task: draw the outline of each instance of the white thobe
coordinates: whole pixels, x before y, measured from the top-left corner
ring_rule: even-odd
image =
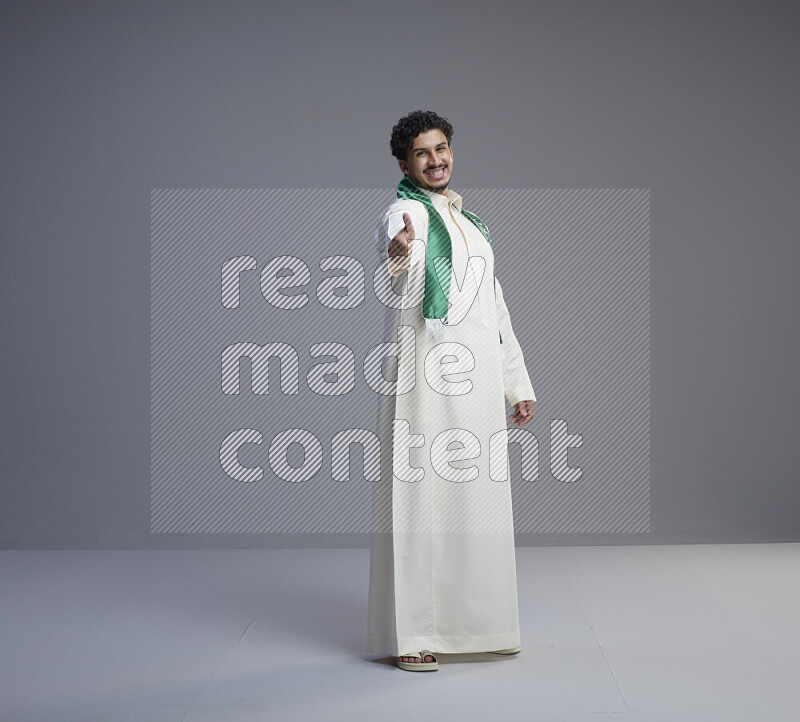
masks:
[[[402,307],[387,313],[386,341],[400,341],[400,326],[413,327],[413,348],[398,344],[397,393],[382,397],[378,425],[382,445],[380,481],[374,482],[368,613],[368,652],[398,656],[426,649],[443,653],[481,652],[513,647],[520,644],[513,521],[506,440],[507,419],[504,397],[512,404],[535,397],[520,346],[513,332],[499,279],[495,283],[492,248],[480,231],[461,211],[461,196],[449,189],[447,195],[426,191],[452,238],[452,271],[448,320],[435,337],[427,332],[420,299],[412,291],[423,287],[428,218],[427,208],[417,200],[396,199],[381,219],[376,237],[379,252],[385,261],[389,242],[403,226],[403,211],[410,214],[416,235],[407,259],[389,259],[387,268],[402,299]],[[403,387],[413,373],[413,387],[403,392]]]

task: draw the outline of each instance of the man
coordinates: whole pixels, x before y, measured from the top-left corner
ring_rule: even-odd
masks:
[[[434,112],[414,111],[400,120],[392,130],[391,149],[404,176],[395,199],[379,223],[376,241],[401,303],[388,314],[386,331],[397,348],[396,394],[382,397],[379,428],[383,449],[392,448],[391,460],[382,454],[381,481],[374,487],[367,652],[392,653],[399,667],[413,672],[438,669],[436,653],[487,652],[516,653],[520,646],[513,523],[508,465],[504,395],[515,411],[508,417],[515,427],[531,421],[535,396],[494,270],[493,239],[480,219],[462,207],[462,197],[449,188],[453,164],[452,125]]]

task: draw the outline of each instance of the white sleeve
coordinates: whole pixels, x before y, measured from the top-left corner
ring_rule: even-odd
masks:
[[[504,393],[506,398],[512,406],[523,400],[537,400],[526,368],[522,351],[519,343],[513,331],[509,313],[503,297],[502,289],[499,280],[495,279],[497,315],[499,330],[502,340],[500,345],[503,370]]]
[[[412,266],[424,259],[424,243],[419,243],[412,239],[407,257],[388,257],[388,246],[394,236],[404,227],[403,212],[409,213],[414,230],[415,239],[426,240],[428,221],[427,210],[423,204],[416,200],[403,199],[393,204],[387,212],[382,222],[381,233],[383,244],[382,257],[388,258],[389,271],[393,276],[398,275],[406,271]]]

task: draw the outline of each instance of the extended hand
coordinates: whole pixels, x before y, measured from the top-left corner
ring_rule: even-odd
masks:
[[[533,418],[534,410],[534,400],[524,400],[519,402],[514,406],[515,412],[508,417],[512,424],[517,427],[529,422]]]
[[[414,230],[410,215],[406,212],[403,213],[404,227],[394,237],[388,245],[388,252],[390,257],[404,257],[408,255],[410,241],[414,238]]]

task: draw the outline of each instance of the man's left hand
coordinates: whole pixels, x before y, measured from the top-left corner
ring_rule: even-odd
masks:
[[[512,424],[517,427],[529,422],[533,418],[534,410],[534,400],[524,400],[519,402],[514,406],[515,412],[508,417]]]

